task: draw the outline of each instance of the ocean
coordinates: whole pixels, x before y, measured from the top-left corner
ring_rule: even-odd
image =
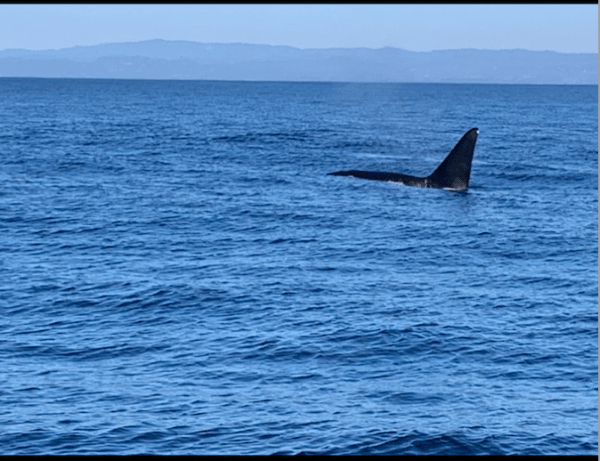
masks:
[[[239,455],[291,454],[598,455],[598,86],[447,84],[392,84],[51,79],[1,78],[0,95],[0,455],[81,454]],[[326,175],[337,170],[391,171],[423,177],[432,172],[466,131],[479,127],[468,192],[408,187],[402,184]]]

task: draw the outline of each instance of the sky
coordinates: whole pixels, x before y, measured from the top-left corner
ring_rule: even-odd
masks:
[[[45,4],[0,4],[0,50],[9,49],[45,50],[119,42],[130,42],[154,39],[185,40],[206,43],[244,43],[293,46],[299,48],[371,48],[392,47],[415,51],[470,48],[481,49],[520,49],[583,53],[598,53],[598,3],[592,4],[482,4],[478,5],[454,4],[363,4],[359,5],[295,4],[216,4],[148,4],[144,5],[104,4],[59,5]]]

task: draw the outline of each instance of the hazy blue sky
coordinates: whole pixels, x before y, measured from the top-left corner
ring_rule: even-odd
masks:
[[[288,45],[300,48],[357,47],[378,48],[388,46],[417,51],[464,48],[550,50],[564,52],[598,52],[598,4],[552,5],[322,5],[315,4],[243,5],[114,5],[2,5],[0,9],[0,48],[51,49],[115,42],[136,41],[159,38],[167,40],[187,40],[208,43],[232,43],[239,42],[259,44]]]

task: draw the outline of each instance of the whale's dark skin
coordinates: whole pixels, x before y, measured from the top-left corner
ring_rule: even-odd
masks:
[[[457,191],[465,191],[468,187],[470,176],[472,160],[475,146],[479,132],[477,128],[472,128],[464,135],[444,160],[430,176],[426,177],[416,177],[399,173],[377,172],[354,170],[333,172],[327,174],[337,176],[351,176],[359,178],[374,180],[398,182],[409,186],[418,187],[424,187],[446,189]]]

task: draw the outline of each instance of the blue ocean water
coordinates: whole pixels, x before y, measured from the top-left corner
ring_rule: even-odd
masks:
[[[598,86],[293,83],[24,79],[3,78],[0,87],[0,454],[491,454],[596,455],[598,448]],[[354,169],[388,171],[424,176],[432,172],[468,128],[479,127],[469,191],[462,193],[327,175],[331,171]]]

